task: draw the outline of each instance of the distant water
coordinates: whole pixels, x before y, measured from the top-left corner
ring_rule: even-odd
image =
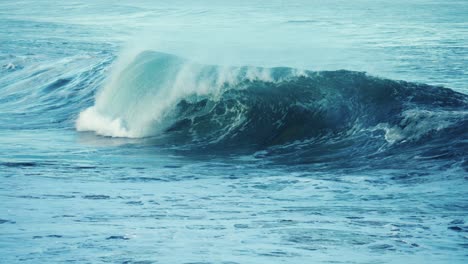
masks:
[[[400,263],[466,263],[468,259],[468,24],[468,3],[464,1],[366,1],[209,1],[94,1],[20,1],[0,2],[0,263]]]

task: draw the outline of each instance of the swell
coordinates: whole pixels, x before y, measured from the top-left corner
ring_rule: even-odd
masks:
[[[102,84],[105,79],[105,72],[113,58],[106,53],[100,53],[95,56],[81,55],[73,55],[64,57],[42,56],[31,54],[19,56],[10,55],[6,56],[0,56],[0,95],[0,129],[19,129],[26,130],[58,128],[74,129],[74,123],[77,114],[80,110],[93,104],[95,92]]]

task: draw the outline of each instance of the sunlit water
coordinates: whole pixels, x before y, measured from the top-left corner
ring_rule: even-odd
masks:
[[[139,1],[97,1],[86,3],[78,1],[1,1],[0,6],[0,263],[332,263],[465,263],[468,259],[468,186],[467,182],[468,80],[468,3],[464,1],[237,1],[231,4],[220,1]],[[131,123],[142,117],[156,118],[154,111],[162,99],[140,87],[155,80],[129,80],[140,68],[132,69],[134,56],[145,50],[173,54],[202,65],[292,67],[300,73],[289,84],[270,79],[259,69],[241,92],[234,89],[220,97],[227,106],[209,96],[177,103],[180,121],[168,128],[181,137],[173,140],[140,129],[146,122]],[[204,115],[196,111],[207,106],[221,107],[224,114],[236,110],[251,122],[242,129],[235,127],[238,115],[216,115],[220,130],[212,123],[193,122]],[[366,71],[371,76],[428,84],[417,86],[376,80],[356,73],[332,72],[330,77],[303,77],[303,71],[341,70]],[[76,122],[82,112],[90,108],[100,110],[108,118],[119,118],[122,124],[99,122],[99,128],[86,115],[84,125]],[[278,100],[291,94],[301,103],[301,96],[313,96],[320,104],[299,110]],[[364,95],[355,97],[334,89],[342,82],[346,85],[360,84],[378,87],[379,93],[356,89]],[[149,51],[140,56],[152,63],[179,60]],[[278,116],[288,130],[268,131],[268,122]],[[295,121],[302,113],[312,119],[298,119],[317,133],[303,132]],[[270,97],[266,86],[290,91]],[[388,102],[385,97],[390,86],[399,93]],[[256,113],[265,104],[284,108]],[[141,63],[152,77],[162,72]],[[290,119],[274,112],[282,109],[294,113]],[[179,86],[185,89],[193,76],[189,74]],[[116,106],[109,96],[129,101]],[[186,118],[192,118],[192,127],[186,127]],[[97,93],[104,90],[103,96],[97,101]],[[306,92],[317,87],[317,94]],[[452,88],[454,92],[433,86]]]

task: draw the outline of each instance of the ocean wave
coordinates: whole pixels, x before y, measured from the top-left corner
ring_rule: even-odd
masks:
[[[76,122],[77,131],[92,131],[99,135],[112,137],[149,138],[156,143],[183,146],[194,146],[198,149],[214,148],[233,149],[245,147],[259,149],[271,149],[270,153],[301,150],[314,151],[318,153],[303,155],[309,157],[335,149],[352,149],[352,153],[342,152],[352,155],[360,150],[367,155],[379,153],[384,148],[388,150],[400,146],[421,146],[434,139],[463,139],[468,118],[468,96],[446,88],[386,79],[370,76],[365,73],[342,70],[314,72],[283,67],[273,68],[245,67],[228,67],[198,64],[172,55],[150,51],[144,51],[114,72],[106,86],[98,93],[94,105],[81,112]]]

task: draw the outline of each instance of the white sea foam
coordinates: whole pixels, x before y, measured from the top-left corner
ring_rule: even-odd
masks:
[[[403,119],[396,125],[391,125],[387,123],[381,123],[376,126],[376,129],[382,129],[385,133],[385,138],[390,144],[417,140],[423,136],[434,131],[439,131],[448,127],[458,121],[462,115],[468,115],[468,112],[454,111],[433,111],[418,109],[411,109],[403,112],[402,115]]]
[[[122,122],[119,118],[113,119],[107,117],[102,115],[97,111],[95,107],[90,107],[80,113],[78,118],[76,122],[76,127],[78,131],[95,131],[98,135],[117,137],[127,137],[131,138],[135,137],[127,129],[123,127]]]

